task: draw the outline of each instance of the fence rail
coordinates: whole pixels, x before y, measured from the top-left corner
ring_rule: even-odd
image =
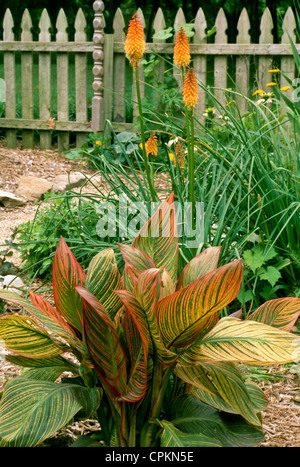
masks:
[[[104,3],[98,0],[94,2],[93,40],[88,42],[85,30],[87,24],[83,12],[79,9],[74,23],[75,31],[74,40],[70,41],[67,34],[68,22],[64,9],[60,10],[55,24],[56,30],[55,40],[51,40],[50,30],[51,24],[48,12],[44,9],[40,18],[38,41],[33,41],[31,16],[28,10],[24,11],[21,22],[21,40],[16,42],[13,30],[14,22],[9,8],[5,14],[3,24],[3,39],[0,43],[0,54],[3,58],[3,78],[6,86],[5,95],[5,116],[0,119],[0,128],[6,128],[7,145],[14,148],[17,144],[17,131],[22,130],[22,147],[34,147],[34,130],[38,131],[40,148],[50,148],[52,140],[51,133],[54,129],[57,133],[59,151],[68,150],[70,143],[70,134],[76,134],[76,144],[80,145],[88,132],[103,131],[105,120],[110,120],[116,132],[132,128],[132,123],[126,113],[126,94],[128,90],[128,62],[124,53],[124,45],[126,24],[121,9],[116,10],[113,22],[113,34],[104,33],[105,23],[103,14]],[[264,12],[261,19],[259,44],[253,44],[250,37],[251,23],[246,10],[242,11],[238,21],[236,43],[229,43],[227,33],[229,25],[223,9],[219,10],[215,22],[214,42],[208,41],[206,19],[203,11],[200,7],[194,20],[194,34],[190,42],[190,48],[196,75],[204,85],[208,83],[208,58],[212,64],[212,87],[216,96],[225,106],[226,98],[223,89],[227,88],[229,62],[235,63],[230,72],[237,91],[246,96],[252,91],[251,86],[254,76],[258,87],[267,91],[266,84],[273,78],[268,71],[276,64],[283,73],[278,84],[283,87],[288,83],[283,75],[292,80],[296,72],[290,38],[296,43],[296,21],[291,7],[286,12],[283,22],[283,33],[279,43],[275,43],[272,35],[273,21],[268,7]],[[163,83],[166,72],[172,72],[180,88],[182,84],[179,72],[163,59],[168,55],[172,57],[175,31],[187,21],[182,9],[178,9],[173,25],[174,35],[169,42],[155,38],[155,34],[167,27],[163,12],[159,7],[152,26],[154,39],[146,44],[146,54],[157,54],[162,58],[154,70],[159,82]],[[200,90],[196,112],[203,116],[207,104],[205,94]],[[147,94],[146,79],[141,65],[139,71],[142,98]],[[241,112],[247,111],[247,100],[237,97],[237,103]],[[75,111],[70,119],[70,105],[71,91],[74,95]],[[134,82],[132,78],[130,94],[134,102],[136,98]],[[137,13],[145,27],[145,18],[140,8]],[[87,97],[93,93],[90,115]],[[74,63],[71,76],[70,59],[72,55]],[[136,106],[133,106],[133,121],[137,113]],[[295,46],[300,53],[300,44]],[[253,59],[257,64],[253,70]],[[34,95],[38,91],[38,100]],[[19,57],[19,69],[17,63]]]

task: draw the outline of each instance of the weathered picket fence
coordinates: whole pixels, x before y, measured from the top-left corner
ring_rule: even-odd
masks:
[[[120,8],[116,12],[113,23],[113,34],[104,33],[105,23],[103,14],[104,2],[98,0],[93,3],[94,13],[94,33],[92,41],[87,41],[86,32],[86,20],[80,8],[75,19],[75,34],[73,42],[68,41],[66,16],[62,8],[57,16],[55,41],[51,40],[49,29],[51,25],[47,11],[43,10],[39,24],[40,31],[38,41],[33,41],[31,32],[32,24],[29,12],[25,9],[21,23],[21,41],[15,41],[13,30],[14,23],[10,10],[6,11],[3,24],[4,36],[0,44],[0,57],[3,53],[6,94],[5,117],[0,119],[0,127],[5,128],[8,146],[13,147],[17,145],[17,130],[22,130],[22,147],[34,147],[34,130],[38,130],[41,148],[51,148],[51,133],[54,128],[58,135],[58,146],[60,151],[69,149],[70,133],[76,133],[77,145],[80,145],[86,133],[103,131],[105,121],[109,120],[116,132],[132,129],[132,122],[126,121],[126,102],[125,97],[127,60],[123,48],[127,26]],[[250,33],[251,25],[246,9],[242,11],[237,24],[238,35],[235,43],[228,43],[227,30],[229,26],[224,11],[220,9],[215,22],[216,31],[213,43],[207,41],[207,25],[203,11],[200,7],[194,22],[194,35],[190,43],[191,54],[196,75],[203,84],[207,84],[207,58],[212,56],[213,64],[213,82],[214,92],[220,101],[225,104],[225,95],[223,89],[227,89],[228,67],[229,59],[234,58],[236,91],[245,96],[252,92],[253,81],[250,68],[254,57],[257,65],[255,70],[256,86],[267,91],[266,84],[273,79],[268,70],[272,69],[274,59],[284,74],[292,80],[295,76],[295,66],[289,36],[296,42],[295,32],[296,24],[292,8],[287,9],[283,22],[283,32],[280,43],[274,43],[272,34],[273,22],[269,9],[265,10],[261,20],[261,33],[258,45],[251,43]],[[173,42],[154,39],[146,44],[146,53],[158,54],[162,59],[157,67],[156,72],[163,83],[167,66],[163,58],[167,55],[173,57]],[[76,118],[72,122],[69,116],[69,57],[73,53],[75,57],[75,84]],[[33,105],[33,55],[38,52],[39,84],[39,118],[34,118]],[[56,69],[57,117],[54,121],[51,106],[52,56],[56,56]],[[163,12],[159,7],[152,26],[153,35],[167,27]],[[21,54],[21,89],[16,88],[16,76],[15,57],[17,53]],[[207,105],[205,93],[199,89],[199,100],[196,111],[202,116]],[[186,22],[183,10],[179,8],[173,25],[174,31]],[[87,105],[87,91],[92,85],[93,91],[91,121],[87,122],[88,118]],[[87,76],[87,66],[89,53],[93,60],[93,83],[89,83]],[[21,92],[22,102],[22,117],[16,115],[16,95]],[[236,100],[242,113],[247,110],[247,100],[237,96]],[[140,66],[141,93],[144,97],[146,90],[146,79]],[[136,97],[134,83],[132,79],[132,98],[134,103]],[[145,19],[140,8],[137,13],[145,26]],[[180,76],[174,68],[174,76],[181,87]],[[281,75],[279,86],[287,85],[285,78]],[[133,105],[133,118],[136,114],[136,107]]]

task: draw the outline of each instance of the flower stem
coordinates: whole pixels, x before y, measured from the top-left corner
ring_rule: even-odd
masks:
[[[140,124],[142,144],[142,150],[144,162],[148,184],[150,190],[152,201],[156,201],[157,199],[156,193],[153,185],[153,181],[151,178],[149,166],[146,151],[146,146],[144,126],[143,119],[143,115],[141,102],[140,91],[139,77],[138,73],[138,69],[136,66],[135,71],[135,77],[138,107]]]

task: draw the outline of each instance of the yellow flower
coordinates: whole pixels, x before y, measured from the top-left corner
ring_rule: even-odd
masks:
[[[173,60],[176,66],[180,68],[184,68],[188,66],[191,60],[189,43],[188,42],[188,38],[186,34],[184,29],[181,27],[178,32],[175,43],[174,47]]]
[[[290,88],[290,86],[287,86],[280,88],[281,89],[279,90],[284,92],[289,90]]]
[[[99,140],[94,143],[99,146],[102,144],[100,140]]]
[[[190,68],[187,73],[184,81],[183,90],[183,100],[186,106],[190,108],[194,108],[198,100],[198,89],[197,80],[193,68]]]
[[[253,96],[259,94],[265,94],[265,91],[263,90],[257,90],[251,95]]]
[[[271,83],[267,83],[266,86],[271,87],[271,86],[275,86],[278,84],[274,82],[269,82]]]
[[[146,151],[147,155],[151,154],[155,156],[158,154],[157,139],[154,132],[152,131],[150,136],[146,143]]]
[[[229,101],[227,104],[226,102],[226,106],[228,106],[236,101],[234,100]]]
[[[267,71],[270,73],[278,73],[279,71],[279,69],[275,68],[277,69],[273,69]]]
[[[138,66],[141,59],[145,52],[146,47],[144,35],[143,26],[137,14],[134,14],[130,20],[127,34],[126,39],[124,44],[124,48],[125,52],[129,59],[131,66],[136,69]]]

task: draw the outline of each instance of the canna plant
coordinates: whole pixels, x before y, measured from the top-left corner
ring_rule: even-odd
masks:
[[[5,383],[0,402],[0,446],[37,446],[75,418],[93,417],[100,422],[99,432],[78,439],[74,445],[136,447],[253,446],[263,439],[260,413],[268,403],[261,389],[243,378],[237,364],[268,364],[292,362],[299,357],[300,342],[290,331],[299,315],[300,299],[292,297],[272,300],[261,306],[245,320],[239,318],[239,311],[220,319],[220,312],[234,300],[241,284],[243,267],[240,259],[218,267],[220,247],[209,247],[196,256],[178,273],[178,245],[173,198],[172,193],[141,229],[131,245],[118,244],[124,260],[122,275],[118,269],[113,250],[109,248],[96,254],[84,272],[62,237],[56,251],[53,267],[53,284],[54,306],[33,292],[29,291],[30,301],[6,290],[0,291],[0,298],[21,306],[27,314],[3,316],[0,320],[0,339],[5,343],[7,360],[23,367],[21,374]]]

